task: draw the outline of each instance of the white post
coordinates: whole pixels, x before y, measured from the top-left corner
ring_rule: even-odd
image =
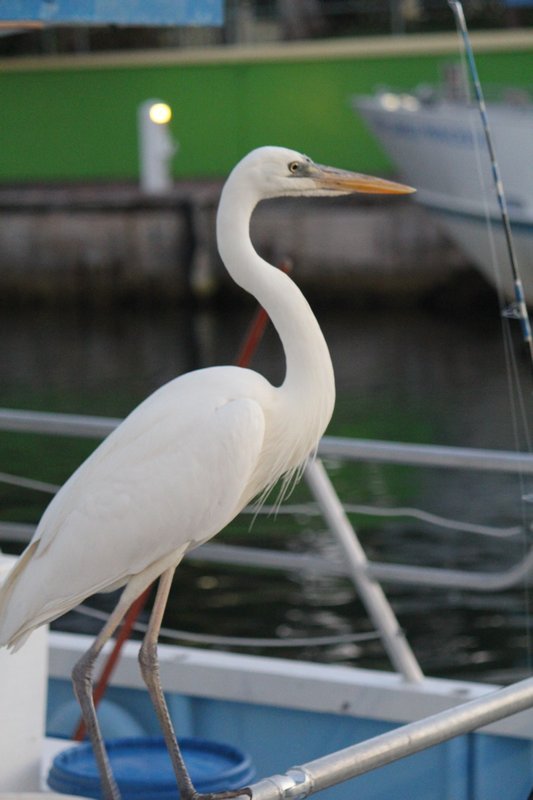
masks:
[[[380,634],[381,639],[394,667],[410,682],[420,682],[424,676],[389,603],[379,583],[369,575],[366,555],[334,489],[321,461],[317,459],[307,463],[305,474],[306,480],[330,529],[343,549],[352,580],[373,623]]]
[[[0,706],[2,723],[0,727],[0,793],[36,792],[40,787],[40,776],[42,745],[44,739],[47,678],[47,628],[43,626],[34,632],[20,651],[14,654],[3,648],[0,652]],[[0,554],[0,585],[5,580],[16,559],[10,556]]]
[[[140,168],[140,185],[142,190],[149,194],[164,194],[172,188],[172,179],[170,164],[172,158],[178,150],[178,143],[173,140],[169,128],[172,112],[168,105],[157,99],[149,99],[142,103],[138,109],[139,164]]]

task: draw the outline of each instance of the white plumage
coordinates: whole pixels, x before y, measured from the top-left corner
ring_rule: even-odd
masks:
[[[61,615],[92,594],[125,586],[115,618],[94,644],[77,693],[85,696],[87,712],[91,702],[86,690],[94,659],[127,607],[155,578],[165,574],[163,608],[173,569],[187,551],[203,543],[222,529],[253,497],[269,489],[281,476],[294,474],[314,450],[331,417],[335,397],[333,371],[326,343],[306,300],[290,278],[257,256],[249,237],[249,221],[256,203],[263,198],[284,195],[336,195],[355,191],[404,193],[411,190],[398,184],[316,165],[300,153],[282,148],[267,147],[251,152],[231,173],[222,192],[217,219],[217,239],[221,257],[234,281],[254,295],[268,312],[281,339],[286,359],[286,377],[278,388],[254,371],[232,367],[215,367],[187,374],[166,384],[137,407],[70,478],[48,506],[32,540],[0,591],[0,644],[18,648],[34,628]],[[89,720],[107,797],[117,798],[95,721]],[[169,730],[165,732],[179,783],[181,765]],[[162,611],[160,607],[150,643],[156,637]],[[189,790],[186,777],[179,787],[185,796]],[[164,712],[157,710],[165,728]]]

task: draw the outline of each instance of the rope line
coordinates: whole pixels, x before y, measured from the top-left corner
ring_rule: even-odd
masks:
[[[325,646],[336,644],[353,643],[378,640],[380,635],[375,631],[360,633],[343,634],[303,637],[288,637],[283,639],[227,636],[196,633],[162,627],[160,631],[162,636],[177,641],[184,641],[201,644],[220,646],[221,645],[247,647],[288,648],[310,646]],[[110,617],[107,613],[82,604],[74,610],[84,616],[104,621]],[[146,632],[148,625],[142,622],[136,621],[132,627],[137,631],[142,633]]]

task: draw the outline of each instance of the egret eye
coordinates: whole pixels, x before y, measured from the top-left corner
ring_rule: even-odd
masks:
[[[297,161],[292,161],[288,166],[288,168],[291,174],[296,174],[300,173],[302,168],[302,164],[301,163]]]

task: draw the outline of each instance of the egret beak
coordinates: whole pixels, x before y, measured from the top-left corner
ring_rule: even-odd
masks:
[[[378,194],[410,194],[417,190],[406,185],[376,177],[315,164],[316,170],[312,176],[318,187],[328,190],[346,193],[352,192]]]

